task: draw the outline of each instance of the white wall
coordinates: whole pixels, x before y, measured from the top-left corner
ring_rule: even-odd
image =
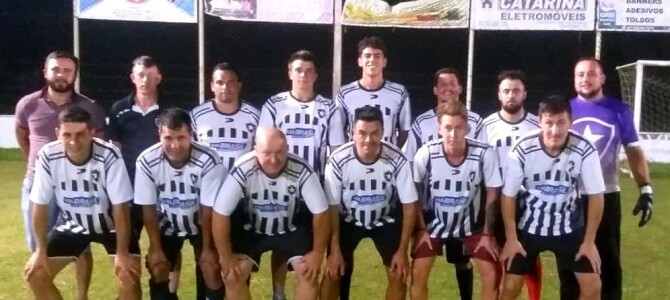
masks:
[[[17,148],[19,147],[16,141],[14,132],[15,124],[14,115],[0,115],[0,148]]]

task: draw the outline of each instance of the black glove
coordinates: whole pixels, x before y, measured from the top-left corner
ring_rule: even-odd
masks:
[[[653,193],[652,189],[650,185],[646,184],[640,188],[640,195],[635,206],[633,210],[633,215],[637,215],[642,210],[642,214],[638,226],[641,227],[647,224],[647,222],[651,219],[653,211]]]

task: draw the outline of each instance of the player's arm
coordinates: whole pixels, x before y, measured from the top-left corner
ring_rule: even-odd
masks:
[[[594,243],[595,241],[596,233],[602,218],[604,206],[604,195],[605,187],[599,157],[594,147],[587,153],[582,163],[580,175],[580,179],[585,191],[589,198],[585,232],[584,243]]]
[[[344,131],[345,126],[341,110],[341,108],[336,106],[332,108],[332,112],[330,115],[328,123],[328,144],[330,147],[330,153],[331,153],[340,146],[346,143],[346,135]]]
[[[231,225],[230,217],[237,207],[240,200],[245,196],[242,187],[242,182],[236,179],[238,171],[234,168],[230,175],[225,178],[216,199],[213,204],[212,223],[212,233],[213,241],[218,252],[220,260],[231,258],[233,254],[230,237]],[[226,267],[222,263],[222,268]]]
[[[301,185],[301,194],[308,208],[313,215],[312,226],[313,224],[313,247],[312,251],[322,255],[324,253],[331,235],[330,227],[332,214],[329,211],[329,204],[318,180],[316,173],[311,173]]]
[[[21,150],[24,155],[24,158],[27,160],[29,156],[30,150],[29,136],[29,132],[27,128],[23,128],[18,124],[19,123],[15,124],[15,134],[16,140]]]
[[[146,162],[146,158],[142,156],[137,159],[136,166],[134,193],[134,203],[142,206],[142,216],[145,229],[149,238],[149,251],[163,252],[160,238],[159,223],[156,204],[158,196],[157,191],[157,184],[155,180],[153,172]]]
[[[425,207],[427,200],[425,196],[425,189],[424,184],[419,182],[415,182],[415,187],[417,191],[418,197],[416,213],[416,230],[425,230],[427,225],[426,226],[425,220],[423,214],[422,208]]]
[[[418,211],[417,207],[418,203],[418,195],[414,181],[408,179],[412,178],[412,172],[408,162],[403,158],[400,164],[400,168],[396,173],[396,184],[398,191],[398,195],[402,204],[403,210],[402,232],[398,251],[402,253],[407,253],[410,240],[416,227],[416,223]]]
[[[495,231],[495,221],[500,211],[500,204],[499,200],[500,192],[500,188],[503,183],[501,178],[498,158],[492,147],[488,147],[484,153],[483,160],[483,173],[484,183],[486,187],[486,196],[485,219],[484,234],[489,235],[493,235]]]
[[[517,208],[516,198],[519,191],[521,189],[524,176],[524,160],[519,156],[517,148],[515,146],[509,154],[508,165],[504,176],[505,180],[502,191],[500,203],[503,222],[505,230],[505,234],[507,241],[518,241],[517,232],[516,214]]]
[[[650,181],[650,174],[647,161],[643,149],[639,146],[627,146],[629,147],[624,147],[627,158],[634,178],[639,187],[649,185]]]
[[[324,192],[329,205],[330,225],[330,237],[329,244],[331,253],[339,253],[340,249],[339,236],[339,219],[340,221],[339,207],[342,195],[342,174],[340,169],[336,164],[333,159],[330,159],[325,167],[324,178]]]
[[[418,200],[416,212],[417,215],[416,220],[417,230],[424,230],[426,226],[422,210],[425,206],[428,200],[426,197],[426,186],[425,186],[428,174],[430,171],[428,168],[430,156],[429,151],[427,146],[423,146],[416,150],[412,150],[413,154],[413,162],[411,163],[412,169],[412,176],[414,185],[417,192]]]
[[[34,183],[29,198],[34,204],[32,215],[32,223],[36,244],[36,253],[46,256],[47,244],[47,236],[48,230],[47,226],[48,218],[48,205],[52,200],[55,193],[53,183],[52,172],[45,153],[41,150],[36,160]]]
[[[212,230],[212,215],[214,202],[220,189],[222,183],[227,173],[221,162],[217,160],[213,164],[212,168],[203,173],[200,192],[200,197],[202,220],[202,240],[204,249],[213,249]]]

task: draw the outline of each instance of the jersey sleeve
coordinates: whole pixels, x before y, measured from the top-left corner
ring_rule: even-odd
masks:
[[[422,147],[421,146],[421,129],[418,123],[415,121],[412,125],[410,133],[408,134],[408,138],[402,149],[405,155],[409,161],[413,161],[418,148]]]
[[[230,216],[236,208],[239,202],[244,196],[243,184],[245,184],[241,169],[236,167],[231,171],[229,176],[224,179],[217,197],[214,202],[213,207],[214,211],[225,216]]]
[[[341,203],[342,193],[342,172],[339,166],[335,163],[333,159],[330,159],[325,168],[325,179],[324,183],[325,195],[327,199],[329,205],[333,206],[337,206]]]
[[[156,176],[148,165],[145,156],[140,156],[136,162],[136,166],[134,190],[134,203],[140,205],[152,205],[156,204],[158,195],[157,190]]]
[[[29,197],[30,201],[37,204],[46,205],[52,200],[55,193],[54,184],[52,176],[52,170],[47,158],[44,148],[38,154],[35,165],[35,172],[33,185]]]
[[[502,193],[506,196],[515,198],[520,189],[523,182],[524,174],[524,165],[525,163],[523,157],[520,155],[519,146],[515,146],[509,153],[509,158],[507,162],[507,169],[503,171],[505,171],[504,179],[504,184]]]
[[[315,172],[311,172],[301,185],[300,189],[301,194],[300,194],[303,200],[312,214],[318,214],[322,213],[328,209],[329,205],[323,190],[319,182],[318,177]]]
[[[411,128],[411,111],[409,94],[406,88],[403,92],[402,96],[399,119],[398,125],[398,129],[402,131],[409,131]]]
[[[193,136],[193,140],[198,141],[200,141],[198,133],[198,129],[197,120],[195,116],[195,109],[189,113],[191,120],[191,127]]]
[[[346,142],[345,137],[343,118],[340,107],[334,106],[332,113],[328,122],[328,146],[338,146],[343,144]]]
[[[621,139],[622,143],[625,147],[629,147],[638,146],[639,142],[639,138],[638,133],[634,125],[634,121],[632,113],[628,106],[622,103],[619,115],[620,119],[621,133]]]
[[[258,127],[267,128],[274,128],[276,127],[275,120],[276,116],[276,112],[275,108],[271,105],[271,100],[267,100],[265,104],[263,106],[261,111],[260,118],[258,125]]]
[[[339,110],[343,124],[343,129],[345,133],[345,137],[349,135],[351,130],[349,127],[350,124],[348,108],[344,100],[344,93],[343,95],[341,88],[335,100],[336,105],[339,109]]]
[[[417,151],[414,157],[413,170],[413,178],[415,183],[421,183],[425,181],[426,176],[428,172],[429,153],[429,149],[427,145],[424,145]]]
[[[476,124],[475,139],[485,144],[489,144],[487,131],[485,128],[483,122],[484,121],[480,118],[477,122]]]
[[[402,159],[398,166],[395,173],[395,177],[398,195],[401,203],[405,204],[409,204],[418,201],[418,194],[416,190],[416,186],[412,180],[407,180],[408,178],[412,178],[412,172],[409,164],[406,159]]]
[[[213,207],[215,201],[224,179],[226,176],[226,169],[220,161],[216,161],[211,168],[202,174],[201,182],[199,200],[201,205],[209,207]]]
[[[109,196],[110,202],[114,205],[125,203],[133,200],[133,191],[129,176],[124,163],[119,153],[111,159],[106,168],[107,192]]]
[[[482,169],[485,186],[488,188],[495,188],[502,187],[503,183],[500,172],[500,165],[498,157],[491,147],[485,150],[483,154],[483,169]]]
[[[600,161],[597,151],[592,145],[586,152],[582,162],[580,176],[581,186],[583,186],[584,190],[587,195],[592,195],[602,193],[605,191],[605,186],[601,168]]]

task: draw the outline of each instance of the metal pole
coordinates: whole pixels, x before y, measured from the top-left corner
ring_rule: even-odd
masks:
[[[333,55],[333,67],[332,90],[332,96],[334,100],[336,98],[340,88],[342,79],[342,36],[343,38],[342,29],[342,10],[343,4],[342,0],[334,0],[334,14],[333,16],[334,20]]]
[[[73,55],[81,60],[80,53],[80,47],[79,26],[78,13],[79,1],[75,0],[73,3]],[[75,92],[80,93],[80,83],[81,65],[77,71],[77,76],[75,80],[74,86]]]
[[[644,65],[638,61],[635,67],[636,71],[635,84],[634,103],[634,107],[633,114],[635,127],[639,134],[640,131],[641,111],[641,106],[643,87],[643,79]]]
[[[602,31],[596,30],[595,43],[595,52],[594,57],[599,60],[601,59],[601,54],[602,36]]]
[[[473,70],[474,60],[474,40],[475,30],[470,28],[469,33],[468,47],[467,70],[466,96],[466,105],[467,109],[471,109],[472,97]]]
[[[198,60],[199,88],[198,92],[199,98],[199,103],[202,104],[205,100],[205,47],[204,18],[204,0],[199,0],[197,10],[198,8]]]

